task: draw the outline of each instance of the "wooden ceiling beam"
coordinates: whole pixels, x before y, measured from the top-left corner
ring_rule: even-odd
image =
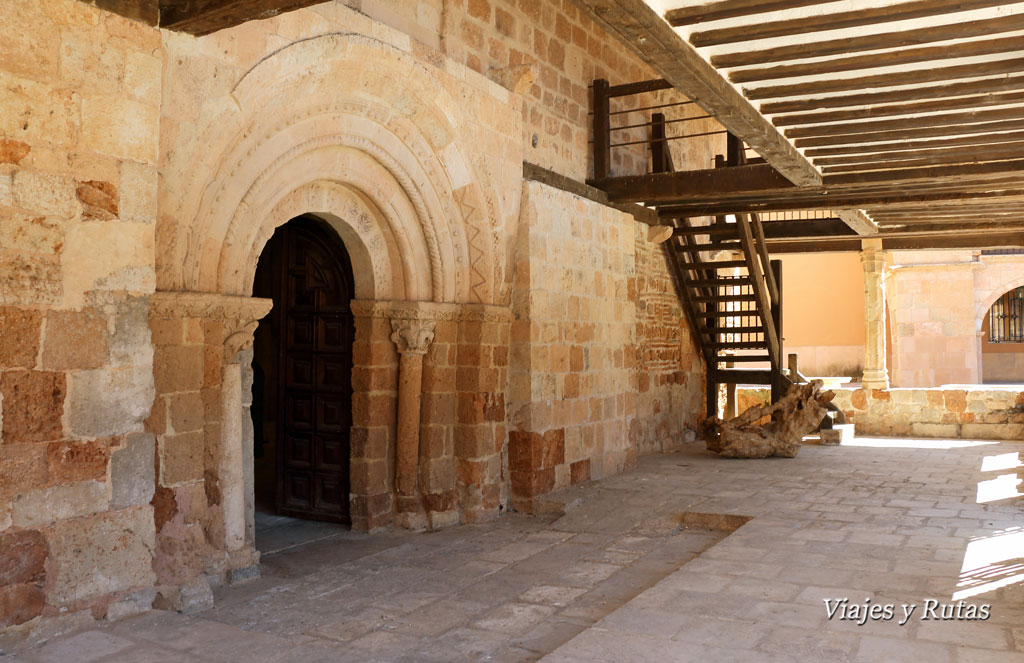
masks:
[[[729,73],[729,80],[735,83],[744,83],[816,75],[831,75],[837,72],[858,70],[921,62],[932,63],[939,60],[1021,51],[1021,36],[1009,37],[891,51],[828,59],[814,62],[735,70]]]
[[[863,93],[806,99],[798,99],[775,102],[768,102],[758,105],[761,112],[769,115],[814,110],[825,108],[838,108],[856,106],[869,106],[883,103],[940,99],[970,94],[989,94],[995,92],[1024,89],[1024,76],[1004,76],[928,87],[905,88],[875,93]]]
[[[992,249],[1024,246],[1024,231],[1015,232],[916,236],[905,235],[882,238],[882,248],[888,250]],[[795,253],[858,252],[862,249],[860,239],[828,238],[811,241],[798,241],[786,240],[765,242],[770,254]]]
[[[980,153],[976,150],[970,153],[962,153],[922,158],[878,161],[873,162],[834,166],[826,166],[822,168],[824,175],[880,170],[890,170],[925,166],[944,165],[963,165],[996,161],[1017,158],[1024,158],[1024,143],[1016,144],[1015,149],[1003,151],[990,151],[986,150]]]
[[[911,185],[853,191],[838,189],[797,189],[782,195],[777,193],[773,196],[764,192],[751,196],[737,196],[726,198],[706,198],[682,199],[666,196],[659,200],[649,200],[647,204],[657,204],[660,218],[708,216],[739,213],[846,209],[850,208],[863,209],[872,214],[884,208],[925,203],[939,204],[948,201],[980,200],[997,198],[1024,206],[1024,189],[1019,179],[1007,183],[989,181],[956,186],[937,181],[931,189],[915,187]]]
[[[1013,4],[1022,0],[917,0],[887,6],[810,16],[784,20],[770,21],[696,32],[690,34],[690,42],[698,47],[710,46],[761,39],[864,26],[873,26],[888,22],[929,17],[977,9]]]
[[[808,157],[815,158],[825,156],[871,154],[882,152],[893,152],[920,149],[986,145],[1024,140],[1024,131],[1002,133],[969,135],[942,139],[918,140],[903,140],[895,142],[837,146],[829,147],[810,148],[804,151]]]
[[[944,67],[928,67],[898,72],[847,78],[831,76],[811,81],[781,85],[769,85],[743,88],[743,92],[748,99],[756,100],[787,97],[803,97],[823,93],[909,85],[932,82],[939,82],[962,78],[971,78],[1021,72],[1024,68],[1024,58],[1007,59]]]
[[[713,196],[733,193],[766,192],[796,188],[791,182],[780,174],[769,164],[739,166],[691,171],[681,171],[632,176],[612,177],[592,182],[592,185],[605,191],[610,200],[618,202],[640,202],[656,200],[663,197],[682,198],[693,196]]]
[[[659,75],[716,118],[720,124],[756,151],[792,182],[801,186],[820,183],[820,173],[775,127],[687,42],[642,0],[574,0],[580,9],[611,35],[615,36]]]
[[[841,236],[854,237],[858,234],[850,228],[847,223],[838,218],[829,218],[825,219],[773,221],[762,221],[763,230],[766,238],[773,239],[786,239],[831,236]],[[694,235],[693,228],[677,228],[674,234],[679,235]]]
[[[861,108],[782,115],[778,115],[772,118],[773,125],[781,127],[831,123],[841,121],[867,119],[951,110],[973,109],[1024,102],[1024,91],[1012,91],[1003,93],[989,93],[980,95],[933,100],[913,103],[884,105]]]
[[[672,26],[677,27],[702,23],[728,18],[753,15],[768,12],[814,5],[825,4],[835,0],[721,0],[713,2],[672,9],[666,12],[665,18]]]
[[[901,185],[911,181],[927,182],[940,186],[969,178],[976,179],[992,176],[1003,176],[1010,173],[1018,175],[1024,184],[1024,158],[987,163],[946,166],[933,166],[892,170],[880,172],[850,173],[825,177],[823,183],[825,187],[886,183],[891,183],[898,180]]]
[[[894,32],[876,33],[822,42],[815,42],[760,49],[745,49],[736,52],[712,56],[711,64],[718,68],[729,68],[790,60],[840,55],[875,50],[898,48],[950,40],[1004,33],[1024,29],[1024,14],[1012,15]]]
[[[999,157],[1024,153],[1024,138],[1018,141],[990,144],[984,146],[972,145],[948,148],[912,149],[847,156],[817,157],[813,161],[820,167],[845,166],[849,165],[870,167],[879,162],[887,166],[891,163],[919,160],[931,158],[978,158],[980,153],[986,156],[992,155]]]
[[[999,120],[1019,119],[1024,117],[1024,106],[1013,106],[1004,108],[937,114],[906,118],[825,124],[787,129],[784,133],[787,137],[796,138],[859,134],[913,128],[956,126],[962,126]]]
[[[161,0],[160,27],[200,36],[252,20],[269,18],[285,12],[320,3],[324,0],[187,0],[183,2],[179,0]]]
[[[925,127],[910,128],[898,130],[847,134],[794,139],[794,144],[798,147],[813,147],[860,144],[890,141],[900,141],[918,138],[949,136],[958,136],[966,134],[986,134],[993,137],[1015,129],[1024,129],[1024,117],[1018,119],[967,125]]]

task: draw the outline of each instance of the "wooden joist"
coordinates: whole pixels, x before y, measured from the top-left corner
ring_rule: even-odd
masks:
[[[975,109],[1024,102],[1024,90],[999,93],[989,93],[964,97],[957,97],[902,104],[884,104],[844,110],[834,110],[773,116],[772,123],[779,127],[827,123],[841,121],[867,119],[952,110]]]
[[[880,7],[809,16],[784,20],[761,22],[732,27],[695,32],[690,35],[690,42],[698,47],[711,46],[768,38],[863,26],[895,21],[935,16],[944,14],[1013,4],[1022,0],[918,0]]]
[[[853,106],[871,106],[876,104],[929,99],[941,99],[963,95],[1024,89],[1024,76],[1002,76],[940,85],[898,89],[879,92],[861,93],[806,99],[797,99],[775,102],[762,103],[759,107],[762,113],[773,114],[806,111],[827,108],[837,108]]]
[[[823,4],[834,0],[721,0],[705,4],[698,4],[669,10],[665,16],[670,25],[677,27],[742,16],[746,16],[768,12],[814,5]]]
[[[936,126],[913,127],[895,130],[794,139],[793,143],[799,147],[816,147],[894,141],[903,141],[918,138],[926,138],[948,136],[960,136],[970,134],[981,134],[991,136],[1024,128],[1024,117],[1012,120],[995,121],[968,125]]]
[[[988,144],[981,147],[976,144],[959,147],[945,147],[897,150],[886,152],[876,152],[842,156],[823,156],[814,158],[814,163],[819,166],[871,166],[878,163],[889,165],[904,162],[908,165],[914,160],[941,159],[976,158],[982,155],[986,158],[995,158],[1012,157],[1017,155],[1024,156],[1024,136],[1021,140]],[[952,161],[935,161],[931,163],[955,163]]]
[[[961,133],[969,132],[973,124],[1003,120],[1020,119],[1024,116],[1024,107],[1017,106],[984,110],[975,110],[963,112],[945,113],[906,118],[824,124],[786,129],[785,136],[793,138],[817,137],[847,135],[854,136],[883,131],[897,131],[930,127],[965,127],[966,131]]]
[[[1013,73],[1021,71],[1024,67],[1024,58],[1012,58],[946,67],[926,67],[898,72],[855,77],[830,76],[810,81],[790,84],[757,86],[744,88],[744,94],[749,99],[756,100],[786,97],[802,97],[831,92],[891,87],[903,85],[944,81],[952,79]]]
[[[929,140],[900,140],[895,142],[833,146],[807,149],[806,153],[809,157],[816,158],[822,156],[847,155],[856,155],[868,153],[903,151],[933,148],[939,148],[961,146],[978,146],[1024,140],[1024,131],[987,134],[977,134],[952,138]]]
[[[1003,33],[1024,29],[1024,13],[1006,16],[882,33],[871,33],[835,40],[804,43],[761,49],[743,49],[730,53],[712,56],[710,61],[713,66],[720,68],[728,68],[807,58],[812,58],[910,46]]]
[[[1016,52],[1021,51],[1021,37],[1014,36],[960,43],[895,50],[809,62],[734,70],[729,73],[729,80],[735,83],[744,83],[803,76],[830,75],[840,72],[916,63],[931,63],[938,60]]]
[[[607,192],[610,200],[621,202],[638,202],[680,198],[695,195],[703,196],[738,192],[769,191],[794,188],[793,184],[767,164],[726,168],[606,178],[591,184]]]

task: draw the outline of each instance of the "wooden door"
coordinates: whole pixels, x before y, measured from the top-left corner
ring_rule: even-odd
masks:
[[[280,227],[271,242],[279,242],[280,277],[274,281],[280,353],[277,387],[277,509],[282,515],[349,523],[349,465],[350,453],[352,348],[354,337],[354,321],[349,304],[354,295],[351,263],[342,243],[332,231],[316,218],[299,217]]]

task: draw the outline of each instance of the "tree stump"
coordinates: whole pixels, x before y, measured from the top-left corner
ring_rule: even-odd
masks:
[[[703,423],[701,431],[708,449],[724,457],[735,458],[763,458],[774,455],[789,457],[796,456],[803,437],[818,427],[826,414],[826,404],[832,401],[835,395],[831,390],[822,392],[823,383],[820,379],[804,384],[792,384],[784,397],[772,405],[752,406],[735,418],[724,422],[715,417],[710,417]],[[761,421],[770,417],[768,422]]]

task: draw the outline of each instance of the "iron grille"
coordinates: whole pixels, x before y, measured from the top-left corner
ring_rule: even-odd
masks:
[[[989,343],[1019,343],[1024,342],[1024,285],[1005,294],[994,303],[989,312]]]

